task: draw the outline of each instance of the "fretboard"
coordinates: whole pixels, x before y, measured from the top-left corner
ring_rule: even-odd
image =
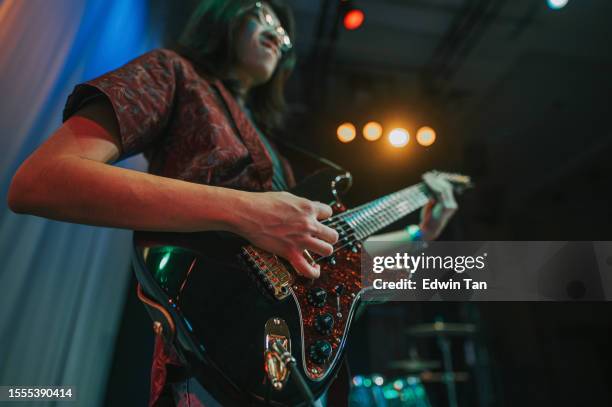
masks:
[[[340,218],[354,230],[354,238],[362,240],[398,220],[417,210],[425,205],[429,201],[428,190],[424,183],[420,183],[398,191],[352,209],[339,215]]]

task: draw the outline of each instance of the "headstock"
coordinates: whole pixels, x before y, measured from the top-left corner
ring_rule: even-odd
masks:
[[[470,189],[475,187],[472,181],[470,176],[456,173],[442,172],[437,172],[436,170],[437,175],[441,176],[452,184],[455,192],[459,193],[463,193],[466,189]]]

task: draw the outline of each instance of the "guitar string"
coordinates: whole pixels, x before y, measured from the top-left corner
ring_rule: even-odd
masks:
[[[320,263],[339,251],[344,248],[352,245],[361,239],[356,235],[365,230],[361,230],[351,227],[349,228],[353,231],[342,239],[349,238],[345,243],[338,247],[334,245],[334,251],[328,256],[320,256],[313,261],[316,263]],[[378,211],[376,214],[370,215],[371,219],[373,217],[378,221],[392,218],[391,214],[387,211],[392,208],[387,207]],[[407,215],[413,212],[423,206],[417,202],[409,202],[414,205],[409,206],[407,211],[403,210],[399,218]],[[284,269],[278,264],[272,266],[272,272]],[[371,225],[372,221],[366,220],[365,222]],[[378,225],[373,226],[378,228]],[[349,239],[354,237],[354,239]]]
[[[423,197],[415,197],[407,198],[402,199],[398,204],[410,204],[400,212],[402,214],[394,216],[390,213],[390,209],[398,209],[389,206],[374,208],[371,203],[365,205],[371,205],[370,208],[362,207],[353,208],[352,212],[359,210],[366,211],[356,216],[367,216],[367,218],[360,219],[363,225],[354,227],[349,224],[343,219],[339,219],[343,214],[346,219],[351,213],[344,212],[334,216],[338,222],[345,221],[345,226],[352,232],[341,238],[347,240],[340,246],[333,245],[334,250],[329,256],[320,256],[313,261],[319,263],[325,260],[344,248],[352,245],[363,238],[356,236],[364,231],[369,234],[381,228],[379,222],[390,221],[390,223],[413,212],[423,206],[426,202],[419,202],[418,199]],[[272,272],[282,270],[279,264],[272,266]],[[375,210],[375,212],[368,214],[368,210]],[[422,190],[418,192],[424,193],[426,199],[428,197]],[[412,187],[420,187],[421,183]],[[394,199],[392,198],[384,197],[388,200]],[[401,197],[397,196],[396,200]],[[408,192],[406,191],[398,191],[401,192]]]
[[[341,246],[337,246],[337,243],[333,245],[333,252],[327,256],[320,256],[313,260],[315,263],[319,263],[325,260],[344,248],[352,245],[362,239],[362,237],[356,237],[363,232],[365,232],[369,234],[381,228],[379,224],[373,223],[377,221],[391,220],[391,222],[395,220],[389,211],[393,207],[387,207],[383,208],[379,208],[377,212],[369,214],[365,213],[359,215],[364,216],[368,215],[367,219],[362,217],[361,221],[363,222],[361,226],[354,227],[347,223],[346,224],[347,230],[352,231],[339,240],[346,240]],[[398,219],[411,213],[423,206],[423,204],[420,204],[413,199],[409,199],[398,203],[411,203],[412,205],[407,208],[408,210],[397,217]],[[341,215],[347,212],[340,214]]]
[[[374,205],[385,203],[387,201],[400,198],[399,194],[414,193],[420,192],[428,196],[429,189],[425,183],[421,182],[391,194],[369,203],[364,204],[321,221],[325,225],[331,227],[336,225],[341,222],[354,213],[361,210],[362,211],[375,210]],[[438,174],[444,176],[449,179],[456,177],[453,173],[439,172]],[[467,184],[468,182],[460,180],[455,182]],[[408,200],[415,198],[408,198]],[[405,197],[402,201],[406,200]]]
[[[425,184],[420,183],[403,190],[397,192],[382,198],[381,197],[379,202],[374,201],[357,207],[333,216],[329,218],[322,221],[321,223],[329,227],[332,227],[338,224],[356,212],[362,210],[373,210],[375,205],[385,203],[392,200],[398,200],[399,196],[393,197],[392,195],[396,194],[405,193],[414,193],[418,192],[425,193],[422,188]],[[416,197],[406,198],[402,197],[402,201],[407,201],[414,200]]]
[[[408,207],[408,211],[394,219],[390,215],[389,210],[393,208],[388,206],[377,208],[375,207],[376,203],[372,202],[342,213],[334,217],[335,221],[328,224],[336,224],[341,221],[345,221],[352,232],[342,239],[348,239],[343,245],[338,247],[334,245],[334,249],[331,255],[318,257],[314,263],[318,263],[333,255],[343,248],[349,246],[363,238],[356,237],[353,241],[349,239],[364,231],[369,234],[380,229],[380,224],[376,224],[375,221],[386,220],[391,219],[391,222],[405,216],[426,205],[429,198],[426,189],[424,192],[423,187],[427,188],[422,182],[404,190],[396,192],[396,194],[411,192],[418,192],[412,190],[418,190],[423,194],[421,197],[415,196],[407,199],[405,198],[396,204],[412,203],[415,207]],[[363,230],[358,230],[346,222],[346,218],[358,211],[362,212],[355,216],[368,216],[358,220],[363,222],[361,226]],[[383,198],[387,201],[400,198],[400,196],[391,197],[394,193]],[[387,202],[380,200],[378,204]],[[420,197],[421,202],[417,201]],[[370,213],[367,211],[375,211]]]
[[[357,207],[347,211],[337,214],[333,218],[333,222],[327,222],[325,226],[341,224],[341,227],[334,230],[339,230],[343,233],[350,230],[350,232],[338,240],[346,240],[342,245],[338,247],[336,242],[333,246],[335,249],[332,254],[358,240],[358,238],[350,240],[358,234],[370,228],[378,229],[380,225],[378,222],[391,219],[393,221],[391,214],[389,212],[393,207],[389,206],[374,208],[375,203],[368,203],[369,207]],[[419,207],[419,203],[415,201],[415,197],[404,199],[397,204],[407,203],[415,205],[415,208],[409,208],[408,214]],[[359,219],[360,225],[351,226],[346,219],[352,216],[365,216],[369,216]],[[380,203],[389,203],[393,204],[392,200],[397,200],[401,197],[390,198],[386,197],[385,201],[378,202]],[[356,215],[353,213],[361,210],[365,212]],[[323,259],[329,256],[319,256],[316,260]],[[375,212],[367,214],[368,209],[370,211],[374,210]],[[332,218],[328,218],[323,221],[328,221]],[[405,214],[400,216],[405,216]]]
[[[331,255],[327,256],[322,256],[316,259],[314,263],[318,263],[326,259],[336,253],[340,250],[353,244],[362,238],[356,237],[355,239],[349,240],[342,245],[338,247],[334,246],[334,250]],[[410,207],[407,212],[402,214],[401,217],[405,216],[423,206],[424,205],[419,205],[414,207]],[[357,230],[347,236],[351,238],[356,236],[360,232],[362,232]],[[383,213],[382,216],[388,215],[388,213]],[[381,216],[381,213],[377,214]]]
[[[392,208],[388,204],[393,205],[395,204],[400,205],[405,202],[411,202],[421,206],[418,200],[423,198],[419,196],[414,196],[407,198],[396,196],[398,197],[384,197],[384,201],[368,203],[369,207],[364,205],[354,208],[350,211],[344,212],[333,217],[320,222],[329,227],[333,227],[340,224],[340,228],[335,228],[340,234],[354,228],[349,223],[347,219],[354,215],[357,218],[361,216],[365,218],[357,220],[368,226],[372,226],[372,222],[379,219],[367,219],[369,218],[376,217],[380,214]],[[409,192],[413,193],[420,192],[424,194],[426,193],[422,191],[399,191],[402,192]],[[383,207],[375,205],[387,204]],[[362,212],[358,214],[354,213],[358,211]],[[421,186],[419,185],[410,188]]]
[[[361,205],[321,221],[325,226],[332,227],[340,224],[342,234],[348,230],[352,232],[341,238],[340,240],[346,239],[345,243],[340,246],[333,245],[334,250],[330,256],[321,256],[314,260],[316,264],[325,260],[342,249],[349,246],[362,239],[355,236],[364,231],[369,234],[373,233],[386,225],[380,226],[380,221],[390,221],[390,223],[413,212],[426,204],[428,199],[428,189],[424,183],[420,183],[381,198],[376,201]],[[397,204],[399,205],[407,203],[414,205],[407,207],[408,211],[394,218],[388,210],[395,208],[388,206],[376,207],[376,205],[387,204]],[[350,216],[363,217],[357,220],[363,224],[352,226],[347,220]],[[400,195],[408,193],[415,194],[419,192],[423,195],[405,198]],[[422,201],[425,196],[425,201],[419,203],[419,199]],[[368,211],[374,211],[369,214]],[[360,226],[362,230],[358,230]]]
[[[333,246],[335,249],[332,254],[335,253],[342,248],[346,247],[361,239],[361,237],[357,237],[352,240],[350,239],[363,232],[370,234],[387,225],[381,226],[382,222],[389,221],[388,224],[414,211],[423,206],[426,202],[416,202],[412,199],[409,203],[410,205],[407,212],[395,218],[388,211],[395,208],[380,208],[378,211],[368,214],[368,218],[362,220],[364,224],[354,227],[347,223],[347,229],[352,231],[339,239],[344,242],[339,248],[335,245]],[[318,258],[324,258],[330,256],[322,256]],[[346,233],[346,229],[342,231]]]

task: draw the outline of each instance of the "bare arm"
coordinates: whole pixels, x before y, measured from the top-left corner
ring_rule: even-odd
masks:
[[[220,203],[237,205],[240,199],[244,199],[238,191],[195,184],[116,167],[105,164],[115,161],[120,153],[117,124],[110,106],[106,103],[97,103],[86,107],[70,119],[48,140],[25,161],[14,176],[9,193],[9,206],[15,211],[65,221],[95,225],[134,229],[166,231],[229,230],[232,222],[232,211],[224,210]]]
[[[230,231],[241,235],[261,247],[287,258],[301,274],[318,276],[318,269],[307,264],[301,253],[306,249],[323,255],[331,253],[331,244],[337,240],[337,233],[316,221],[331,216],[331,208],[324,204],[309,201],[284,192],[252,193],[176,180],[108,165],[120,156],[119,131],[112,107],[105,99],[87,106],[67,121],[37,150],[25,161],[14,176],[8,195],[9,208],[18,213],[28,213],[58,220],[95,225],[142,230],[185,232],[216,230]]]

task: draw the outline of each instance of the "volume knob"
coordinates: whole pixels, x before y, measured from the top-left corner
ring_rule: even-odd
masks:
[[[323,364],[327,362],[330,358],[332,353],[332,348],[331,344],[327,341],[323,340],[318,340],[309,347],[309,356],[312,361],[317,364]]]
[[[320,333],[324,335],[328,335],[332,331],[334,324],[334,320],[333,316],[329,313],[325,313],[316,317],[315,322],[315,329]]]
[[[327,293],[323,288],[317,287],[313,287],[315,288],[310,289],[307,296],[308,301],[311,305],[316,307],[320,307],[324,306],[327,298]]]

